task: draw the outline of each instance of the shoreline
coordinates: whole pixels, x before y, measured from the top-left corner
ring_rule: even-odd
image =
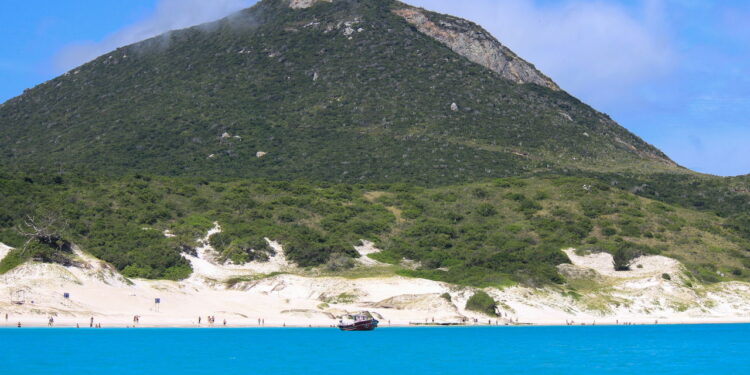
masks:
[[[742,320],[720,319],[711,320],[707,319],[699,320],[673,321],[643,321],[620,323],[610,321],[592,322],[584,322],[572,324],[547,322],[531,323],[524,322],[516,323],[483,324],[479,323],[466,324],[448,323],[403,323],[378,325],[378,329],[399,328],[485,328],[494,327],[498,328],[545,327],[613,327],[620,326],[624,327],[633,326],[672,326],[683,325],[687,326],[698,325],[741,325],[750,324],[750,319]],[[158,324],[126,324],[101,321],[95,324],[101,324],[100,328],[79,324],[67,322],[55,323],[51,326],[38,320],[26,321],[20,319],[21,327],[17,326],[18,320],[5,324],[0,324],[0,329],[17,329],[22,328],[45,329],[167,329],[279,329],[286,328],[301,329],[305,328],[316,329],[328,328],[337,329],[335,324],[328,325],[320,324],[304,324],[299,322],[263,325],[251,324],[226,324],[206,325],[170,323]]]
[[[196,272],[189,278],[178,282],[161,280],[126,279],[109,266],[77,250],[82,265],[66,267],[60,265],[29,262],[4,275],[0,284],[0,295],[8,296],[10,300],[0,299],[0,328],[23,328],[47,328],[51,317],[56,328],[90,328],[91,323],[107,328],[225,328],[250,328],[330,328],[336,326],[340,317],[367,310],[380,321],[380,327],[407,327],[572,326],[743,324],[750,324],[750,284],[734,282],[719,285],[686,287],[677,261],[657,256],[639,258],[640,267],[627,274],[614,273],[611,256],[594,255],[578,256],[568,248],[568,255],[574,263],[566,268],[569,272],[590,272],[609,284],[612,290],[604,291],[595,289],[572,296],[561,290],[512,286],[503,289],[491,288],[484,289],[496,303],[494,318],[466,308],[477,288],[463,287],[436,281],[395,276],[380,276],[352,279],[332,276],[314,277],[284,273],[228,286],[222,281],[237,274],[257,274],[258,270],[215,264],[202,251],[192,261]],[[661,276],[666,269],[674,275],[669,281]]]

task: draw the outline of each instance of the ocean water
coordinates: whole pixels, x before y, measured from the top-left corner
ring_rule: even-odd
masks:
[[[374,374],[383,375],[406,374],[740,374],[750,374],[750,325],[692,325],[694,326],[533,327],[380,328],[372,332],[343,332],[333,329],[48,329],[41,328],[0,329],[0,374],[77,374]]]

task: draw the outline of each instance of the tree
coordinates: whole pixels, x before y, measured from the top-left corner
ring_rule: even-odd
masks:
[[[46,245],[57,250],[70,251],[70,243],[64,239],[63,233],[68,230],[68,222],[61,218],[59,214],[48,212],[35,217],[28,214],[23,224],[16,226],[17,232],[26,239],[26,240],[21,250],[24,254],[34,242]]]

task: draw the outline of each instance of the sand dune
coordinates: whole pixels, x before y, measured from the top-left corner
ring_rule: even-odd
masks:
[[[202,326],[207,326],[206,315],[216,316],[216,325],[221,326],[226,318],[228,326],[258,326],[258,320],[263,318],[266,326],[331,326],[344,314],[366,310],[380,317],[384,326],[417,323],[476,321],[480,324],[510,324],[563,324],[574,320],[576,324],[653,323],[741,322],[750,320],[750,284],[735,282],[704,286],[688,287],[684,281],[682,266],[673,259],[658,256],[637,258],[632,272],[615,272],[609,254],[576,255],[572,249],[565,250],[573,264],[560,266],[574,286],[577,276],[592,288],[531,288],[516,286],[503,289],[485,289],[498,303],[499,318],[492,318],[464,309],[466,301],[476,289],[427,280],[407,278],[397,276],[354,279],[335,277],[306,277],[293,274],[295,268],[287,262],[280,244],[268,240],[277,250],[277,255],[268,263],[225,265],[217,263],[206,237],[198,251],[198,257],[187,256],[196,271],[190,278],[180,282],[126,279],[107,264],[75,249],[80,265],[71,268],[53,264],[27,263],[0,277],[0,324],[46,325],[49,316],[54,316],[56,326],[88,326],[91,318],[105,326],[127,326],[133,324],[133,316],[140,315],[140,326],[197,326],[198,316],[202,317]],[[365,243],[360,252],[375,252],[374,245]],[[378,267],[378,262],[361,262],[360,267]],[[246,278],[230,285],[225,281],[236,276]],[[5,256],[10,248],[0,243],[0,256]],[[261,276],[276,271],[291,272],[268,277]],[[661,275],[666,272],[672,275],[672,280],[665,280]],[[442,296],[446,293],[450,296],[450,301]]]

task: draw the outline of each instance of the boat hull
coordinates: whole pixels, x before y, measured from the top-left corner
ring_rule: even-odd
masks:
[[[351,324],[341,324],[337,327],[343,331],[370,331],[376,329],[379,322],[375,319],[371,319],[364,321],[358,321]]]

